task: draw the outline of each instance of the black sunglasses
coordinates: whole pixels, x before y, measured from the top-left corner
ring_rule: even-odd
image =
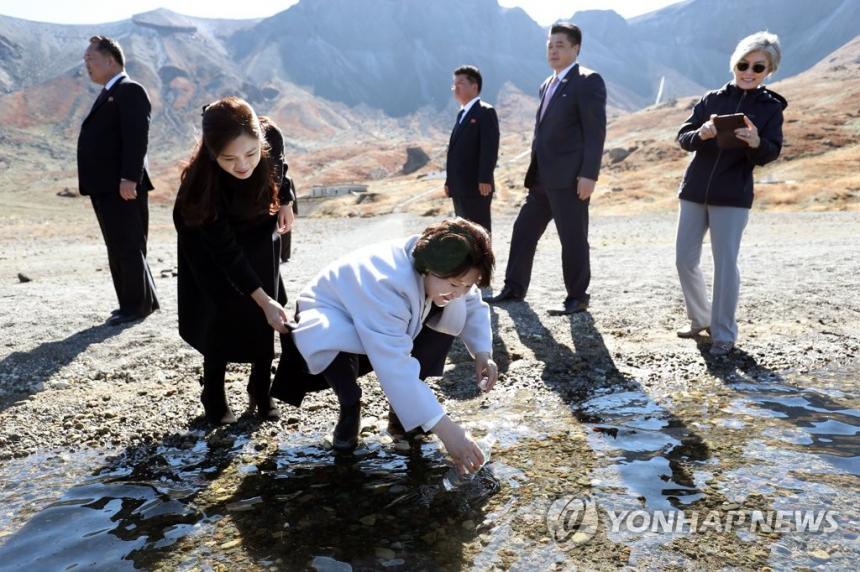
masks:
[[[767,70],[767,65],[761,63],[757,63],[752,65],[752,69],[755,73],[760,74]],[[743,72],[748,70],[751,65],[747,62],[738,62],[735,67],[738,71]]]

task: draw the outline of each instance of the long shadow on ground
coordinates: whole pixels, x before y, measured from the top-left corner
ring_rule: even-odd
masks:
[[[90,346],[104,341],[119,334],[127,328],[135,324],[130,323],[117,326],[99,325],[82,330],[62,340],[46,342],[29,351],[12,353],[0,362],[1,381],[9,388],[21,387],[23,391],[14,391],[0,399],[0,412],[13,404],[37,392],[36,388],[49,379],[62,368],[70,363]]]

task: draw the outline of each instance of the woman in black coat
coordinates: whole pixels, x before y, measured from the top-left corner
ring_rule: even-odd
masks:
[[[782,147],[783,111],[787,105],[785,99],[763,85],[764,80],[776,71],[782,58],[778,37],[765,31],[741,39],[730,59],[733,80],[720,89],[707,93],[694,107],[691,114],[680,128],[677,139],[682,149],[694,153],[680,186],[680,209],[676,242],[676,262],[690,326],[678,331],[678,337],[692,338],[707,330],[712,340],[710,355],[724,356],[733,350],[739,332],[735,316],[740,288],[740,276],[737,263],[741,241],[753,201],[753,169],[777,159]],[[699,264],[704,236],[709,231],[714,264],[713,296],[710,301]],[[726,129],[717,129],[727,122]]]
[[[258,118],[248,103],[236,97],[226,97],[204,108],[202,124],[202,141],[182,175],[173,216],[178,235],[178,303],[180,336],[204,356],[201,400],[210,423],[221,424],[236,421],[226,401],[225,373],[228,362],[252,363],[248,387],[250,407],[266,418],[277,418],[277,411],[269,395],[274,332],[286,333],[285,293],[279,274],[280,235],[289,231],[293,225],[292,197],[289,184],[284,185],[286,166],[283,157],[283,138],[277,127],[264,117]]]

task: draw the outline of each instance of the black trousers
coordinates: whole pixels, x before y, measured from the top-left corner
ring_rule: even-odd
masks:
[[[291,334],[281,335],[282,351],[280,361],[271,390],[271,396],[298,407],[307,393],[323,390],[331,387],[335,392],[342,407],[352,406],[360,400],[362,393],[357,381],[360,377],[374,370],[366,355],[340,352],[326,369],[322,373],[315,375],[308,373],[306,362],[299,352]],[[420,379],[442,374],[445,361],[453,343],[454,336],[441,333],[424,326],[413,342],[412,356],[417,359],[420,365]]]
[[[485,196],[479,195],[463,196],[456,195],[452,196],[452,200],[456,216],[463,218],[483,226],[489,234],[491,231],[491,211],[492,195]]]
[[[247,386],[247,392],[259,400],[268,398],[271,379],[271,360],[263,360],[253,363]],[[225,380],[227,363],[218,359],[204,356],[203,367],[204,372],[203,379],[203,387],[216,391],[224,392]]]
[[[159,308],[154,281],[146,260],[148,229],[148,193],[139,191],[135,199],[126,201],[117,193],[91,195],[91,200],[107,250],[110,270],[120,309],[124,313],[139,315],[146,315]]]
[[[583,201],[577,196],[576,189],[547,189],[535,187],[530,190],[514,224],[504,284],[515,293],[523,296],[527,293],[530,282],[534,257],[538,243],[550,221],[554,220],[562,247],[562,267],[568,300],[581,298],[587,291],[590,281],[590,259],[588,239],[588,207],[590,200]]]

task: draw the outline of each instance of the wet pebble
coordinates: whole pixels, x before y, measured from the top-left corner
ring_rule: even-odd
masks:
[[[310,566],[318,572],[352,572],[352,566],[347,563],[338,561],[333,558],[322,556],[317,556],[311,561]]]
[[[229,541],[224,543],[220,545],[220,548],[224,550],[228,550],[236,547],[240,545],[241,543],[241,539],[234,539],[236,540]]]
[[[396,554],[394,551],[389,548],[381,547],[377,547],[375,550],[376,557],[385,560],[390,560],[395,558]]]

